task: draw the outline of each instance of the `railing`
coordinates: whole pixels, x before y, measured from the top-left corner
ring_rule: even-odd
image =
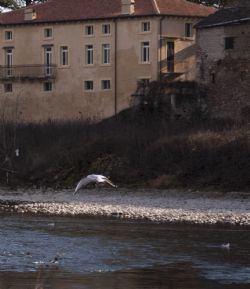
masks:
[[[57,69],[56,65],[52,64],[53,65],[22,65],[4,66],[0,66],[0,79],[3,80],[13,80],[18,79],[23,80],[28,79],[32,80],[39,79],[52,79],[56,78],[56,75]]]

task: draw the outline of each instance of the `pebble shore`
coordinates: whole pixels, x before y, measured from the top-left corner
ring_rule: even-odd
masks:
[[[184,192],[172,190],[143,190],[121,189],[113,190],[101,188],[103,189],[86,189],[81,191],[77,194],[73,195],[71,190],[57,191],[39,191],[35,190],[19,191],[12,191],[0,190],[0,212],[9,212],[53,215],[68,216],[97,216],[114,217],[138,220],[147,220],[155,222],[185,223],[196,224],[220,224],[241,225],[250,226],[250,193],[229,193],[225,194],[212,192],[214,193],[191,192],[193,191]]]

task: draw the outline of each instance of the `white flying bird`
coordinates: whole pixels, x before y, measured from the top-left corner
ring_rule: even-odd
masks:
[[[76,194],[78,190],[79,190],[83,187],[91,183],[106,183],[113,187],[117,188],[117,186],[111,181],[106,177],[102,175],[91,174],[86,177],[81,179],[78,183],[75,189],[74,194]]]

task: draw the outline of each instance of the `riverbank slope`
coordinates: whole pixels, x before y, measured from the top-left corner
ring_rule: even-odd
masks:
[[[82,177],[93,173],[106,175],[121,186],[133,188],[172,189],[219,191],[250,191],[250,125],[246,122],[239,122],[223,119],[183,119],[172,121],[167,114],[162,114],[152,111],[139,111],[131,109],[98,123],[90,123],[81,121],[71,122],[52,122],[37,124],[7,124],[0,126],[0,185],[7,185],[11,188],[29,187],[44,188],[52,188],[58,190],[70,188],[76,184]]]

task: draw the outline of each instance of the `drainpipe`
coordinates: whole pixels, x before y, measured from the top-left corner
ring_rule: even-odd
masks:
[[[115,41],[114,46],[115,44],[114,51],[114,82],[114,110],[115,116],[117,113],[117,19],[114,19],[114,28],[115,32],[114,33]]]

